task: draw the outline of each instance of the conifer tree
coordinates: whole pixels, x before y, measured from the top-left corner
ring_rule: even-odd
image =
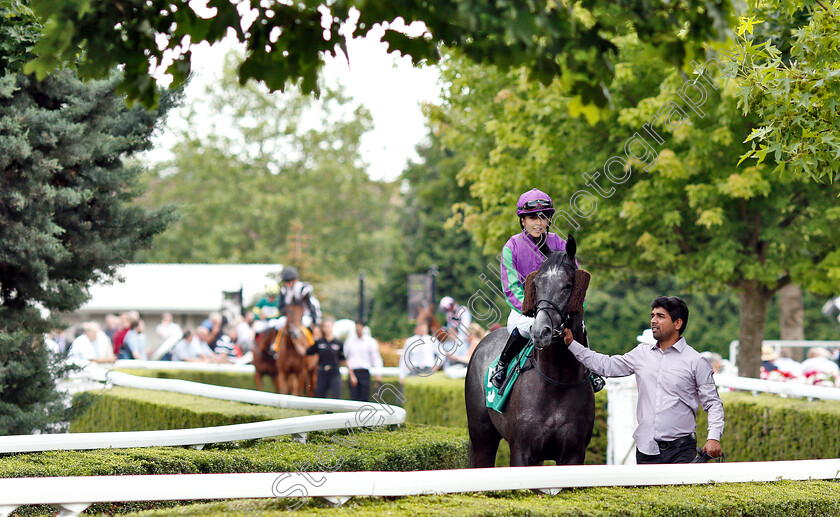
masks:
[[[20,64],[37,36],[38,26],[27,15],[24,3],[4,2],[0,4],[0,33],[4,37],[0,50],[0,435],[29,433],[59,419],[60,398],[55,389],[55,379],[61,372],[60,362],[44,346],[43,334],[56,324],[55,314],[76,309],[88,298],[88,289],[94,282],[112,279],[116,266],[129,262],[137,249],[149,243],[152,237],[163,229],[170,215],[167,210],[149,213],[132,205],[138,168],[124,164],[124,158],[150,147],[150,137],[161,115],[173,101],[171,95],[158,111],[148,112],[141,108],[129,109],[114,89],[120,77],[85,83],[65,69],[41,80],[20,73]]]

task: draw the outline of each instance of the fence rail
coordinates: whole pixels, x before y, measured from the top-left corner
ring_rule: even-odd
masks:
[[[340,504],[355,496],[400,496],[473,492],[496,490],[535,489],[555,493],[562,488],[699,484],[730,482],[762,482],[784,480],[837,479],[840,472],[840,459],[762,462],[759,469],[752,463],[655,465],[599,465],[520,467],[497,469],[473,469],[466,476],[463,470],[403,472],[365,472],[153,475],[143,476],[109,476],[46,478],[18,478],[0,479],[0,516],[5,517],[20,504],[50,504],[62,507],[64,515],[76,515],[95,502],[189,500],[288,497],[321,497]]]

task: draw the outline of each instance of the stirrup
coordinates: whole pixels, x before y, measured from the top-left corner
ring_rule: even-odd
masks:
[[[489,377],[491,384],[498,390],[503,386],[507,376],[507,370],[508,364],[501,361],[499,361],[494,369],[491,373]]]
[[[604,388],[606,383],[603,377],[591,371],[589,373],[589,380],[593,388],[594,394],[600,391]]]

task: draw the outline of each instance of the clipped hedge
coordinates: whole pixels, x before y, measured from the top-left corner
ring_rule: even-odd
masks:
[[[796,398],[784,398],[772,395],[756,395],[740,392],[722,392],[721,397],[724,404],[725,424],[722,445],[728,461],[759,461],[836,458],[840,456],[840,401],[812,401]],[[698,413],[698,444],[704,443],[707,435],[707,415],[701,409]]]
[[[70,432],[98,432],[179,429],[227,425],[316,414],[317,412],[244,404],[221,400],[162,391],[141,390],[116,387],[106,390],[95,390],[76,393],[73,397],[73,413]]]
[[[464,395],[464,379],[448,379],[443,373],[439,372],[429,377],[408,377],[403,387],[404,402],[389,393],[384,396],[384,402],[402,405],[407,411],[407,423],[454,427],[466,429],[467,423]],[[210,375],[198,375],[204,372],[169,370],[119,370],[131,374],[162,378],[174,378],[234,387],[244,387],[253,389],[253,376],[247,374],[210,372]],[[592,439],[587,449],[585,464],[604,464],[606,460],[607,438],[607,428],[606,389],[596,394],[596,413]],[[509,449],[506,442],[502,441],[496,462],[497,466],[509,466]],[[397,386],[397,379],[385,377],[382,382]],[[346,382],[343,382],[343,397],[349,398],[346,392]]]
[[[285,510],[296,501],[289,499],[237,500],[184,506],[176,509],[160,510],[131,515],[158,517],[174,515],[185,516],[228,516],[232,515],[268,517],[284,515],[308,515],[330,517],[349,515],[360,517],[376,517],[390,515],[413,516],[515,516],[672,517],[760,516],[765,517],[832,517],[840,514],[840,484],[828,481],[782,482],[626,488],[613,487],[565,490],[554,496],[540,495],[525,491],[419,496],[400,498],[354,498],[340,508],[331,508],[318,499],[311,500],[295,512]]]
[[[0,477],[25,477],[212,473],[297,471],[311,466],[313,470],[376,470],[397,471],[464,468],[467,461],[467,439],[465,431],[457,429],[412,425],[394,429],[354,430],[352,436],[347,430],[310,433],[305,445],[285,437],[207,445],[202,451],[187,447],[160,447],[79,451],[51,451],[34,453],[0,455]]]
[[[351,471],[372,470],[397,471],[466,468],[468,443],[465,431],[458,429],[411,425],[394,429],[358,430],[309,433],[306,445],[284,437],[207,445],[202,451],[186,447],[162,447],[123,449],[103,449],[88,451],[51,451],[36,453],[0,455],[0,477],[31,477],[216,473],[322,471],[347,470]],[[163,502],[101,503],[92,506],[90,511],[112,513],[142,509],[166,507],[185,503]],[[53,508],[42,506],[28,506],[17,510],[17,515],[54,515]]]

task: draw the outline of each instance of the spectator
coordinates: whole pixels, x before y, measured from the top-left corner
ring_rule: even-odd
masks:
[[[462,363],[469,358],[469,327],[472,322],[471,314],[466,307],[459,305],[451,296],[446,296],[441,299],[439,306],[440,311],[445,314],[447,320],[445,330],[447,335],[447,339],[442,348],[450,356],[450,360]]]
[[[795,378],[802,377],[802,368],[801,363],[793,359],[790,348],[782,348],[777,359],[774,362],[778,371],[782,373],[789,378]]]
[[[136,319],[133,312],[124,312],[119,317],[119,327],[112,337],[113,352],[115,356],[120,357],[120,351],[123,346],[125,337],[129,330],[133,321],[139,319],[139,314]]]
[[[772,346],[768,345],[763,345],[761,351],[761,370],[766,374],[761,377],[766,379],[766,375],[773,371],[777,369],[775,362],[778,357],[778,353],[776,351]]]
[[[714,373],[716,374],[720,373],[722,365],[722,357],[720,354],[713,352],[705,351],[700,353],[700,356],[708,361],[712,367]]]
[[[479,343],[486,336],[486,332],[478,323],[471,323],[468,329],[469,333],[468,341],[469,347],[466,356],[456,356],[454,355],[450,357],[450,361],[458,364],[458,366],[463,365],[468,365],[470,359]]]
[[[429,333],[428,325],[419,321],[415,327],[413,335],[406,340],[404,348],[400,350],[399,373],[399,382],[401,391],[406,377],[411,376],[429,376],[443,364],[443,359],[437,356],[436,351],[437,347],[435,342]]]
[[[201,362],[216,362],[216,356],[206,343],[201,341],[191,329],[185,329],[181,340],[174,347],[172,353],[172,361]]]
[[[216,342],[216,347],[214,351],[222,362],[232,362],[238,357],[242,355],[241,351],[236,345],[237,333],[235,325],[229,324],[224,326],[223,330],[223,334],[220,339]]]
[[[209,335],[207,342],[211,349],[215,351],[217,343],[222,337],[224,335],[223,328],[224,321],[221,312],[212,312],[200,325],[208,330]]]
[[[339,370],[340,361],[345,361],[344,344],[333,335],[333,327],[334,319],[325,317],[320,327],[313,327],[314,344],[307,349],[306,354],[311,355],[317,354],[319,359],[318,366],[318,372],[315,393],[315,397],[337,399],[341,398],[341,378]]]
[[[840,373],[840,369],[837,364],[831,358],[831,352],[827,349],[823,347],[814,347],[809,349],[807,355],[807,359],[802,362],[801,366],[802,370],[802,374],[814,384],[827,384],[834,385],[834,382]]]
[[[349,372],[350,399],[361,401],[368,401],[370,396],[370,369],[375,368],[383,368],[383,363],[377,342],[369,335],[365,334],[364,322],[356,321],[356,333],[350,335],[344,345],[344,351]],[[377,375],[375,380],[381,382],[381,375]]]
[[[108,349],[110,341],[107,337],[100,329],[99,325],[95,322],[90,321],[82,324],[82,334],[75,338],[68,352],[68,358],[84,361],[100,363],[113,362],[113,357]],[[108,353],[103,358],[99,355],[103,353]],[[100,344],[105,347],[103,352]]]
[[[147,360],[146,339],[144,332],[144,323],[142,319],[138,319],[131,322],[130,330],[126,333],[118,358],[123,359]]]
[[[252,324],[254,320],[254,314],[250,312],[239,318],[238,317],[236,324],[236,344],[243,352],[247,352],[253,349],[255,341],[255,336],[252,328]]]
[[[164,312],[161,317],[161,323],[156,326],[156,334],[164,341],[174,336],[178,336],[182,335],[182,329],[178,324],[173,322],[172,314],[168,312]]]
[[[105,316],[105,328],[104,332],[111,342],[113,344],[114,335],[120,330],[120,317],[115,314],[110,313]]]

